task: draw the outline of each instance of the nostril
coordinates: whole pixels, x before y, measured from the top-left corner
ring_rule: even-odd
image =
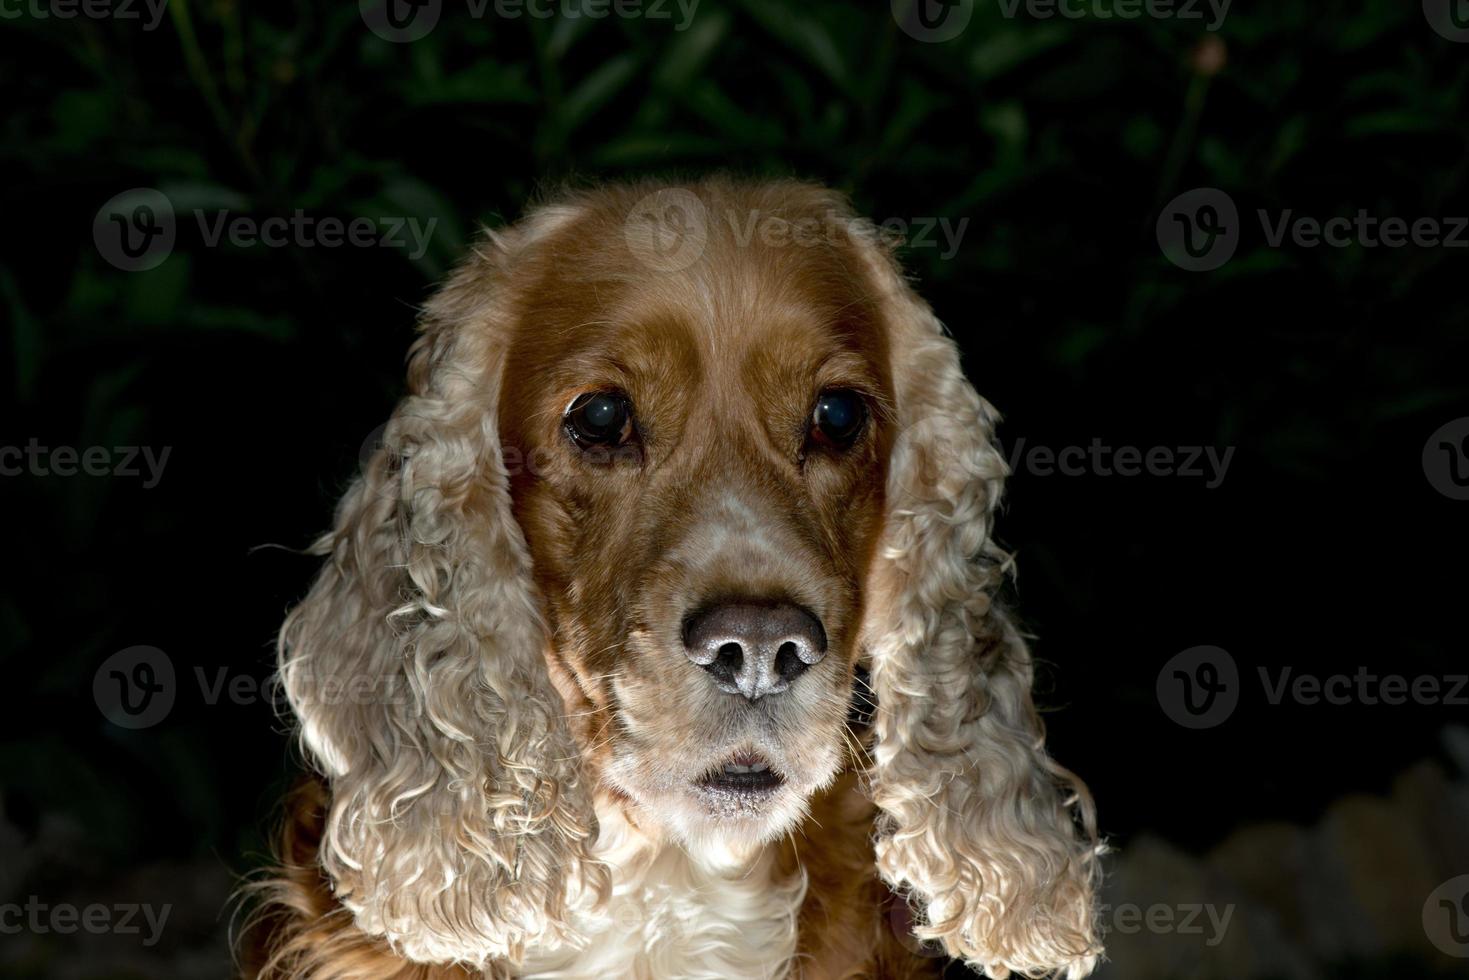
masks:
[[[788,640],[780,645],[777,651],[774,665],[777,676],[788,682],[794,679],[808,668],[809,664],[802,659],[799,654],[799,649],[796,643]]]
[[[742,647],[738,643],[732,642],[726,642],[719,647],[714,661],[707,667],[718,679],[732,682],[742,668],[744,656]]]

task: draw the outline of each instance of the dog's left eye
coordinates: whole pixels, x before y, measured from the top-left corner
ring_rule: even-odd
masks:
[[[565,416],[564,427],[569,436],[581,448],[599,447],[614,448],[628,442],[633,433],[633,417],[630,402],[619,392],[596,392],[579,395],[569,407]]]
[[[811,430],[813,441],[839,449],[849,448],[856,440],[862,430],[867,418],[866,406],[861,396],[850,390],[832,389],[823,392],[819,395],[812,415]]]

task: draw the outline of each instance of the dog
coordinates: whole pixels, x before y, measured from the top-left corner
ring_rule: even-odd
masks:
[[[290,796],[277,868],[255,886],[258,902],[242,945],[244,973],[258,978],[628,977],[937,977],[950,957],[992,976],[1087,976],[1101,957],[1095,897],[1102,848],[1087,787],[1046,753],[1026,643],[994,596],[1012,563],[991,534],[1007,468],[991,439],[997,415],[964,378],[956,345],[903,276],[889,245],[839,194],[807,183],[713,177],[694,182],[614,185],[564,193],[506,230],[488,233],[424,308],[402,399],[376,454],[339,504],[334,529],[317,542],[325,566],[280,633],[279,672],[316,775]]]

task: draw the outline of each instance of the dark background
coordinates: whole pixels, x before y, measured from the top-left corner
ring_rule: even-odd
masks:
[[[275,630],[317,565],[296,552],[318,532],[399,393],[415,311],[476,231],[516,219],[537,193],[567,180],[711,171],[802,176],[839,187],[873,218],[969,220],[956,254],[915,242],[902,253],[921,290],[961,341],[975,386],[1003,411],[1005,446],[1234,447],[1225,479],[1015,474],[999,535],[1019,556],[1018,606],[1036,636],[1054,753],[1092,785],[1125,889],[1149,904],[1149,855],[1167,854],[1162,880],[1194,873],[1203,899],[1249,906],[1295,956],[1244,967],[1178,935],[1143,936],[1136,966],[1115,950],[1117,976],[1400,976],[1469,974],[1412,928],[1428,888],[1469,870],[1465,761],[1447,749],[1469,712],[1445,705],[1270,705],[1255,672],[1463,674],[1468,504],[1436,491],[1419,460],[1430,434],[1469,412],[1468,248],[1268,245],[1254,213],[1429,218],[1469,215],[1469,47],[1436,33],[1416,1],[1236,2],[1218,32],[1199,19],[1006,16],[998,0],[975,0],[969,25],[952,41],[925,44],[904,32],[886,4],[703,0],[685,31],[679,19],[472,17],[454,0],[426,38],[392,44],[369,31],[356,3],[170,2],[160,20],[24,15],[0,22],[4,244],[0,289],[9,363],[0,397],[4,445],[171,447],[163,477],[3,476],[9,560],[0,618],[7,697],[0,719],[0,900],[174,902],[174,923],[149,950],[122,936],[0,935],[3,976],[220,976],[230,877],[258,867],[274,805],[299,763],[267,698],[206,699],[195,676],[268,679]],[[208,246],[191,213],[438,219],[429,249]],[[1216,271],[1184,272],[1162,255],[1153,224],[1175,195],[1206,185],[1227,191],[1242,215],[1238,252]],[[178,673],[177,702],[164,722],[135,732],[108,723],[92,698],[92,675],[112,653],[141,643],[164,650]],[[1243,675],[1241,705],[1223,725],[1194,732],[1169,720],[1154,688],[1173,655],[1205,643],[1229,650]],[[116,193],[158,188],[179,213],[177,247],[151,272],[121,272],[93,244],[93,217]],[[1342,891],[1361,890],[1364,907],[1331,926],[1312,926]],[[1322,864],[1338,868],[1307,898],[1274,895]],[[1256,840],[1261,825],[1290,838],[1295,867]],[[1231,879],[1243,853],[1266,870]]]

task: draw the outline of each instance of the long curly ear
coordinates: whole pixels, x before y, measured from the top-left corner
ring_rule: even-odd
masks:
[[[428,304],[410,360],[409,389],[386,429],[384,444],[339,505],[335,528],[316,545],[329,559],[304,601],[288,615],[281,634],[278,668],[307,749],[329,780],[332,800],[319,856],[339,899],[365,933],[384,937],[398,954],[425,963],[519,961],[524,949],[578,941],[567,925],[567,907],[605,896],[606,873],[588,854],[597,827],[559,697],[543,661],[546,639],[522,534],[511,516],[507,475],[496,435],[499,375],[507,333],[507,275],[517,256],[557,215],[543,212],[507,235],[489,237]]]
[[[872,792],[881,812],[876,854],[885,881],[911,896],[924,923],[914,931],[994,978],[1062,973],[1070,979],[1087,976],[1101,954],[1093,902],[1099,867],[1093,804],[1083,783],[1047,756],[1042,723],[1031,699],[1032,661],[1025,642],[991,598],[1011,562],[992,539],[992,522],[1008,469],[991,440],[996,411],[979,397],[961,372],[957,348],[887,254],[869,246],[865,250],[890,325],[899,426],[892,450],[885,535],[874,573],[874,599],[866,634],[877,704]]]

